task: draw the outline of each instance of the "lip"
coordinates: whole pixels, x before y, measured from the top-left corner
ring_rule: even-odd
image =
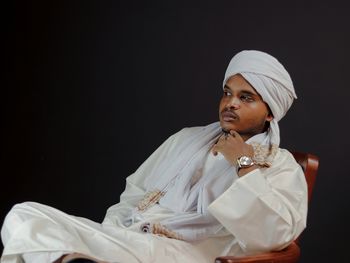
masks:
[[[237,114],[233,112],[229,111],[225,111],[221,113],[222,120],[226,122],[228,122],[237,121],[239,118]]]

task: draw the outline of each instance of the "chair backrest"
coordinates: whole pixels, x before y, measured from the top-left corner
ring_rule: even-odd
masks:
[[[319,164],[319,158],[316,156],[308,153],[296,152],[292,152],[293,155],[296,160],[301,166],[303,169],[307,183],[308,187],[308,201],[310,202],[313,189],[316,178],[317,173]]]

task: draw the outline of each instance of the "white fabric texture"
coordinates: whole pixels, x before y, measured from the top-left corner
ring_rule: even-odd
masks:
[[[221,228],[206,239],[194,242],[188,242],[141,232],[140,227],[144,222],[158,222],[173,218],[183,213],[176,207],[164,207],[159,203],[144,212],[140,221],[128,227],[124,226],[123,221],[147,192],[150,172],[172,154],[180,153],[188,139],[195,136],[206,127],[185,128],[172,136],[155,151],[134,174],[128,177],[126,188],[119,203],[109,208],[102,224],[96,223],[84,218],[68,215],[54,208],[36,203],[24,203],[16,205],[7,215],[1,233],[4,249],[1,262],[6,263],[22,262],[22,256],[34,259],[30,262],[47,263],[44,258],[55,258],[64,253],[77,252],[109,262],[136,262],[149,263],[166,262],[170,263],[181,262],[214,262],[214,258],[221,255],[246,255],[263,251],[283,248],[298,236],[306,225],[307,201],[307,187],[302,170],[288,151],[279,149],[271,167],[258,169],[239,178],[233,172],[227,182],[227,189],[209,205],[208,212],[222,224]],[[222,155],[213,156],[210,152],[204,165],[194,170],[202,173],[198,182],[210,178],[212,171],[221,170],[225,160]],[[217,191],[214,184],[208,184],[206,189],[208,193]]]
[[[280,135],[278,121],[282,119],[292,104],[293,100],[297,98],[291,78],[288,72],[278,60],[272,56],[264,52],[253,50],[246,50],[240,52],[233,57],[230,62],[225,73],[223,84],[224,87],[230,77],[237,74],[241,74],[253,87],[261,96],[264,101],[268,104],[274,117],[274,118],[270,123],[269,134],[270,144],[279,145],[280,141]]]

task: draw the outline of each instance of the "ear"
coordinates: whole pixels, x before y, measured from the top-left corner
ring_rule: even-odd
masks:
[[[266,118],[266,121],[270,122],[271,121],[272,121],[274,117],[273,116],[271,113],[269,113]]]

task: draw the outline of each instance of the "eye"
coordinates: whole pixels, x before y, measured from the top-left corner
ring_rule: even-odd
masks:
[[[244,94],[240,96],[240,99],[245,102],[253,102],[254,100],[254,98],[250,95]]]
[[[231,92],[230,92],[226,90],[225,89],[223,93],[224,97],[231,96],[232,95]]]

